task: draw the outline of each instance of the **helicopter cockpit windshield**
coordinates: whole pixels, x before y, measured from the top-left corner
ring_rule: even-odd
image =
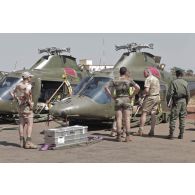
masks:
[[[86,77],[84,78],[83,78],[79,84],[75,87],[73,91],[73,95],[77,95],[82,89],[83,87],[84,89],[85,84],[86,86],[91,77]]]
[[[93,77],[91,81],[89,81],[85,88],[81,91],[80,95],[83,95],[88,97],[92,99],[96,102],[100,104],[106,104],[111,102],[111,97],[108,96],[105,91],[105,86],[111,79],[112,78],[102,77]]]
[[[11,93],[10,95],[11,90],[15,89],[14,88],[17,84],[18,83],[21,81],[21,78],[10,77],[6,77],[0,81],[0,99],[7,100],[11,100],[12,98]]]

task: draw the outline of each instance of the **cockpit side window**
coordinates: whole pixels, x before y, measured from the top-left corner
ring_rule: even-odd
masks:
[[[100,104],[106,104],[111,102],[111,97],[108,96],[105,91],[105,86],[111,79],[112,78],[102,77],[94,77],[86,86],[80,94],[88,97],[92,99],[96,102]]]
[[[12,98],[11,94],[10,93],[14,88],[21,80],[20,78],[10,77],[6,77],[0,81],[0,98],[6,100],[11,100]]]
[[[87,77],[83,78],[79,84],[75,87],[73,91],[73,95],[76,95],[81,91],[85,84],[87,84],[87,83],[91,77]]]

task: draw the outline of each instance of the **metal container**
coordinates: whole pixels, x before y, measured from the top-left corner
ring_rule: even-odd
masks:
[[[86,126],[77,126],[77,125],[75,126],[65,127],[61,128],[51,129],[45,130],[45,137],[44,135],[45,144],[51,144],[57,146],[55,147],[59,147],[64,146],[77,144],[86,142],[88,141],[87,137],[87,133],[88,127]]]

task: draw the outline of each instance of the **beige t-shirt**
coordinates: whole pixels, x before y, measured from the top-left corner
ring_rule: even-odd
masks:
[[[33,112],[31,108],[30,107],[29,103],[32,102],[31,97],[31,91],[32,85],[28,83],[24,83],[22,82],[20,83],[16,86],[16,87],[14,91],[14,93],[18,101],[18,111],[20,116],[33,116]]]
[[[147,95],[151,96],[159,94],[160,90],[160,83],[158,78],[152,75],[151,75],[146,78],[144,87],[150,88],[149,89],[149,94]]]

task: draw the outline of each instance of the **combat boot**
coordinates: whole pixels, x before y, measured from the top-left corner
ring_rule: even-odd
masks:
[[[20,136],[20,147],[23,148],[24,148],[26,143],[25,142],[25,138],[22,136]]]
[[[151,130],[150,131],[148,134],[149,137],[154,137],[154,132],[155,131]]]
[[[123,141],[122,138],[121,134],[118,133],[117,136],[117,140],[118,142],[122,142]]]
[[[181,134],[179,134],[178,139],[183,139],[183,133]]]
[[[128,132],[126,133],[125,142],[129,142],[132,141],[131,137],[130,132]]]
[[[31,141],[27,141],[24,148],[27,149],[37,149],[38,148],[37,145],[33,144]]]
[[[117,133],[115,131],[111,131],[110,137],[111,136],[112,137],[116,137]]]
[[[31,137],[27,137],[25,145],[25,147],[23,148],[28,149],[37,149],[38,148],[37,145],[33,144],[31,140]]]
[[[167,138],[168,139],[173,140],[174,138],[172,133],[170,133]]]
[[[184,128],[180,128],[180,133],[178,137],[178,139],[183,139]]]
[[[143,136],[143,129],[141,128],[139,128],[138,132],[132,134],[135,136]]]

